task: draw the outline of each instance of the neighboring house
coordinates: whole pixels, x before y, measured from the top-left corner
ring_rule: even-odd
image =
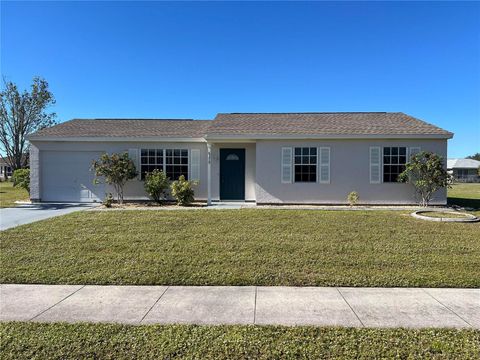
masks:
[[[9,158],[1,157],[0,158],[0,180],[6,180],[12,176],[13,175],[13,171],[7,160]],[[28,158],[27,160],[27,168],[28,166]],[[25,158],[22,158],[22,160],[25,160]]]
[[[5,158],[1,157],[0,158],[0,180],[6,180],[12,176],[12,169],[8,164]]]
[[[195,189],[196,200],[218,201],[227,200],[253,201],[259,204],[345,204],[347,196],[352,190],[358,192],[362,204],[412,204],[416,202],[413,187],[397,182],[397,178],[411,154],[424,150],[434,152],[446,159],[447,151],[447,139],[452,138],[452,133],[405,114],[379,112],[341,113],[242,113],[218,114],[214,120],[116,119],[75,119],[35,133],[30,136],[31,199],[37,201],[101,201],[111,189],[103,185],[94,185],[91,163],[103,153],[128,152],[141,174],[126,185],[125,199],[147,199],[142,182],[143,174],[156,168],[164,171],[171,180],[182,174],[191,179],[200,180]],[[436,194],[432,204],[446,204],[446,193],[444,189]]]
[[[471,159],[447,159],[447,168],[457,182],[480,182],[480,177],[478,172],[480,167],[480,161],[475,160]]]

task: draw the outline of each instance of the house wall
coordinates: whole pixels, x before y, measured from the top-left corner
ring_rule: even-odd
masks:
[[[207,198],[207,148],[206,143],[196,142],[178,142],[174,143],[160,142],[53,142],[33,141],[31,148],[31,200],[42,200],[42,178],[41,174],[42,168],[42,161],[46,161],[42,153],[46,154],[51,151],[66,152],[78,151],[81,152],[98,152],[117,153],[128,152],[129,149],[137,149],[160,148],[158,149],[176,148],[189,149],[189,155],[191,149],[200,149],[200,180],[198,185],[194,187],[196,199],[202,200]],[[144,190],[143,180],[135,179],[128,182],[125,187],[125,199],[130,200],[149,199]],[[75,164],[72,164],[72,171],[91,171],[88,169],[81,169],[75,168]],[[113,192],[113,187],[107,186],[104,191],[107,192]]]
[[[40,196],[40,176],[41,172],[40,165],[40,155],[38,147],[35,143],[30,143],[30,153],[29,157],[30,167],[30,198],[34,201],[40,201],[41,197]]]
[[[397,183],[370,184],[369,161],[369,147],[374,146],[396,146],[419,147],[423,150],[437,153],[446,159],[447,151],[447,140],[442,139],[396,140],[259,140],[255,143],[212,143],[212,200],[219,200],[219,149],[224,148],[246,148],[246,171],[245,192],[246,200],[255,200],[259,203],[317,203],[321,204],[346,203],[347,194],[356,190],[360,197],[360,203],[373,204],[415,204],[414,190],[410,185]],[[205,200],[207,196],[207,143],[195,142],[179,142],[175,143],[159,142],[54,142],[32,141],[30,158],[31,176],[31,199],[42,200],[42,158],[41,154],[48,151],[69,152],[74,151],[119,153],[132,149],[153,148],[182,148],[200,150],[200,183],[195,188],[195,196],[197,200]],[[285,184],[281,182],[281,147],[303,147],[308,146],[317,147],[326,146],[330,147],[330,184],[310,183],[299,183]],[[125,200],[147,199],[142,181],[136,179],[127,183],[125,190]],[[446,204],[446,190],[441,190],[435,196],[433,204]],[[89,169],[77,169],[72,163],[72,171],[89,171]],[[114,192],[108,186],[104,192]]]
[[[452,172],[453,178],[454,176],[455,181],[462,182],[480,182],[480,176],[478,173],[478,169],[472,168],[454,168]]]
[[[374,146],[395,146],[420,147],[422,151],[432,151],[442,156],[446,162],[447,154],[447,140],[441,139],[395,140],[373,140],[301,140],[290,141],[268,140],[256,141],[256,203],[312,203],[345,204],[347,196],[352,190],[358,192],[360,198],[359,203],[372,204],[412,204],[416,202],[412,185],[397,183],[390,183],[370,184],[370,170],[369,147]],[[281,147],[306,147],[313,147],[330,146],[330,184],[310,183],[296,183],[286,184],[281,182]],[[446,190],[440,190],[435,196],[432,202],[434,204],[446,204]]]

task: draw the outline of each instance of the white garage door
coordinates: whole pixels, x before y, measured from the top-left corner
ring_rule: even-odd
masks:
[[[71,151],[41,151],[40,163],[41,169],[41,197],[42,201],[72,202],[85,202],[102,201],[105,195],[105,188],[104,184],[94,185],[94,174],[90,169],[93,160],[100,158],[101,152]]]

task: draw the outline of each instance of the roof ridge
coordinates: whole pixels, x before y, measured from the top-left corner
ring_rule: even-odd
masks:
[[[112,121],[116,121],[120,120],[131,121],[143,120],[152,121],[210,121],[208,120],[197,119],[187,118],[76,118],[69,120],[93,120]]]
[[[363,112],[359,111],[357,112],[240,112],[222,113],[218,113],[218,115],[231,114],[236,114],[234,115],[243,114],[294,114],[388,114],[386,113],[395,114],[400,112],[371,112],[373,111],[367,112],[369,111]]]

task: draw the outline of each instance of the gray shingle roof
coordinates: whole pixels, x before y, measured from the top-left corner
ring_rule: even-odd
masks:
[[[370,112],[342,113],[335,113],[240,113],[218,114],[214,120],[171,119],[74,119],[37,132],[31,135],[31,139],[46,138],[112,137],[167,137],[200,138],[205,136],[212,138],[226,136],[267,136],[274,135],[283,136],[332,135],[347,136],[376,135],[380,136],[395,135],[437,135],[451,138],[452,133],[403,113]]]
[[[447,168],[450,169],[463,168],[478,169],[480,166],[480,161],[479,161],[472,159],[468,159],[458,158],[456,159],[447,159]]]
[[[172,119],[78,119],[74,119],[49,128],[43,129],[31,135],[34,137],[175,137],[202,138],[212,120]]]
[[[403,113],[370,112],[360,113],[242,113],[218,114],[208,130],[208,135],[262,134],[293,135],[401,135],[453,135],[447,131]]]

